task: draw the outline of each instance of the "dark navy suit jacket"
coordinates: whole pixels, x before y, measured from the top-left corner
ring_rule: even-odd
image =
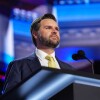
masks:
[[[33,73],[39,70],[40,68],[41,70],[41,65],[36,55],[34,54],[28,57],[17,60],[14,61],[9,64],[6,74],[5,82],[3,90],[4,93],[10,90],[14,87],[19,83],[27,78]],[[73,70],[73,68],[68,64],[61,61],[57,58],[57,60],[59,64],[61,69],[68,70]]]

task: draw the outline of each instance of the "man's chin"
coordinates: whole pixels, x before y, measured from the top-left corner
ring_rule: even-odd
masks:
[[[57,38],[53,38],[49,41],[53,44],[57,44],[59,41]]]
[[[52,42],[47,46],[54,48],[56,48],[57,47],[59,43],[57,42]]]

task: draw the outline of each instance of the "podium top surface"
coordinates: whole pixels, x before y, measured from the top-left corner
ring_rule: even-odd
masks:
[[[24,98],[26,100],[31,100],[31,98],[34,98],[34,100],[37,100],[41,99],[39,100],[46,98],[48,99],[50,97],[63,89],[73,83],[76,83],[86,85],[92,86],[100,88],[100,76],[98,75],[94,75],[90,73],[81,72],[77,71],[65,70],[53,69],[44,67],[36,73],[32,73],[34,74],[27,80],[26,80],[23,82],[10,92],[12,94],[11,97],[12,99],[16,94],[18,98],[16,99]]]

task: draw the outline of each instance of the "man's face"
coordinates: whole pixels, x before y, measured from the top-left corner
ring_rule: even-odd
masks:
[[[59,29],[58,25],[54,20],[50,19],[43,19],[40,23],[40,27],[38,31],[37,40],[38,44],[37,42],[37,46],[40,45],[40,46],[44,46],[54,48],[59,44],[60,40]]]

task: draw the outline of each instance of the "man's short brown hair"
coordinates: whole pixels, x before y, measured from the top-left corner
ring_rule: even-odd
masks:
[[[39,18],[32,22],[30,30],[31,32],[32,40],[35,46],[37,46],[35,39],[33,35],[33,33],[38,31],[40,27],[40,24],[41,20],[46,19],[52,19],[57,22],[57,21],[54,15],[50,14],[44,14],[43,16]]]

